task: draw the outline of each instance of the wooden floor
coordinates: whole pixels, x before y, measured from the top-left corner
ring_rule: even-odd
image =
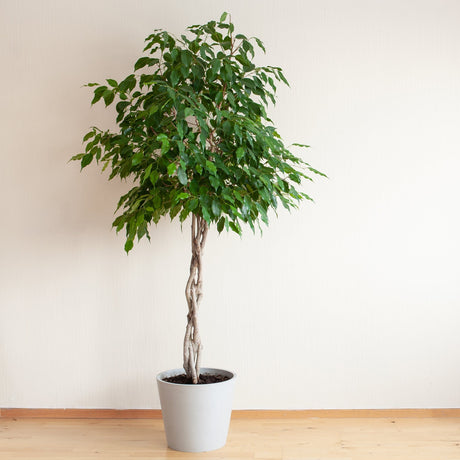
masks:
[[[216,459],[359,460],[460,460],[460,418],[262,418],[232,418],[227,446],[217,451],[197,454],[176,452],[167,448],[161,420],[131,419],[62,419],[0,418],[0,460],[54,459],[199,459],[212,460]]]

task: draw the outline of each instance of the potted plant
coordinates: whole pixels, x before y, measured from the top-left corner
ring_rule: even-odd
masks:
[[[298,201],[311,198],[297,188],[303,179],[310,179],[309,173],[322,174],[294,154],[285,145],[265,111],[269,103],[275,103],[276,83],[288,84],[280,68],[254,65],[255,46],[265,51],[263,43],[257,38],[235,33],[233,24],[225,12],[219,20],[188,27],[187,34],[177,38],[165,31],[157,30],[147,37],[143,56],[136,61],[133,72],[121,81],[106,79],[107,84],[90,83],[86,86],[94,87],[93,104],[101,100],[108,106],[116,102],[118,130],[114,132],[93,127],[84,137],[85,151],[71,158],[80,161],[82,170],[94,161],[110,171],[109,180],[117,177],[131,180],[134,186],[119,199],[117,210],[121,210],[112,225],[118,230],[126,229],[125,249],[128,254],[137,238],[149,237],[149,225],[168,215],[182,222],[190,219],[192,256],[189,275],[185,291],[188,308],[187,323],[183,349],[183,368],[165,372],[157,377],[168,445],[176,450],[203,451],[219,448],[225,444],[231,412],[231,396],[235,374],[227,371],[201,368],[202,347],[197,316],[202,296],[202,258],[209,227],[216,227],[219,233],[230,230],[241,236],[243,222],[254,231],[263,224],[268,225],[270,209],[276,212],[279,203],[287,209],[295,208]],[[308,147],[301,144],[292,144],[298,147]]]

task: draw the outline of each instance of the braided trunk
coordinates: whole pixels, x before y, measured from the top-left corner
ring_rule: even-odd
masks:
[[[192,254],[190,266],[190,274],[186,286],[185,293],[188,307],[187,324],[184,341],[183,355],[184,361],[183,366],[187,376],[191,379],[194,384],[198,383],[200,372],[200,365],[202,348],[198,325],[197,317],[199,306],[202,296],[202,255],[208,230],[208,226],[205,220],[201,217],[193,214],[192,218],[191,239],[191,244]]]

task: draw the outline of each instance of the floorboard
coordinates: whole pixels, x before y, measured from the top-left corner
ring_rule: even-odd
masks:
[[[196,454],[176,452],[167,448],[161,419],[74,419],[0,418],[0,459],[4,460],[111,459],[201,459],[314,460],[460,460],[460,418],[285,418],[245,418],[232,419],[227,445],[218,451]]]

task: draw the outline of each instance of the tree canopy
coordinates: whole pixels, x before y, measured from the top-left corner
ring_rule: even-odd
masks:
[[[179,38],[159,29],[147,37],[143,55],[136,62],[132,73],[120,81],[108,78],[104,84],[88,83],[94,90],[93,104],[102,101],[108,106],[116,104],[118,130],[114,132],[93,127],[83,138],[85,151],[71,158],[81,162],[82,170],[94,161],[110,171],[109,178],[131,178],[134,186],[118,200],[119,213],[112,225],[118,230],[126,229],[125,251],[131,251],[135,238],[149,237],[149,224],[158,222],[162,216],[177,217],[182,222],[192,213],[203,218],[209,224],[216,224],[219,233],[226,229],[242,234],[242,223],[248,224],[253,231],[263,223],[268,224],[269,208],[276,210],[280,202],[287,209],[294,208],[301,199],[312,199],[298,188],[303,179],[311,180],[311,173],[324,175],[291,152],[280,137],[266,111],[270,103],[275,104],[276,86],[280,83],[288,84],[280,67],[254,65],[255,47],[265,52],[264,44],[257,38],[235,33],[233,24],[225,12],[219,20],[188,27],[187,32]],[[298,147],[309,147],[302,144],[292,144]]]

